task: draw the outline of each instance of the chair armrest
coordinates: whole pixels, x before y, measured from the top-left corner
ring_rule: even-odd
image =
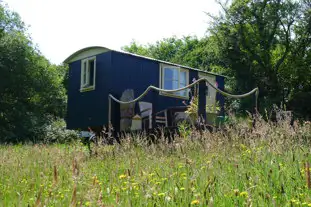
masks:
[[[168,111],[166,109],[161,111],[160,111],[154,114],[154,116],[156,116],[162,113],[164,113],[164,116],[166,111]]]
[[[140,115],[145,112],[152,110],[151,108],[146,108],[148,109],[145,109],[137,113],[137,114],[141,114]]]

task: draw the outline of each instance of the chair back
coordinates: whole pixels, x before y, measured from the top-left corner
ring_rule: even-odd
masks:
[[[122,131],[127,130],[131,127],[132,117],[134,116],[135,104],[136,103],[133,103],[129,104],[120,104],[120,130]],[[132,89],[126,89],[122,94],[120,100],[126,102],[130,101],[134,99],[134,90]]]
[[[144,118],[152,115],[152,103],[148,102],[139,102],[138,105],[139,103],[139,108],[141,113],[140,113],[142,118]]]

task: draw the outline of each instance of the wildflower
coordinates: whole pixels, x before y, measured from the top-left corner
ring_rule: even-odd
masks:
[[[182,177],[186,177],[186,173],[182,173],[181,176]]]
[[[170,200],[171,202],[171,197],[170,196],[166,196],[165,199],[165,201],[169,202]]]
[[[240,144],[240,148],[243,150],[246,150],[247,148],[244,144]]]
[[[191,205],[196,205],[200,203],[199,200],[193,200],[191,203]]]
[[[248,197],[248,193],[245,191],[244,191],[240,193],[240,196],[243,197]]]
[[[238,196],[239,190],[238,189],[234,189],[234,193],[237,197]]]
[[[91,204],[88,200],[86,203],[85,201],[85,206],[91,206]]]
[[[155,175],[155,173],[150,173],[149,176],[151,177]]]
[[[125,174],[121,174],[119,177],[119,179],[123,179],[127,177]]]
[[[160,197],[165,196],[165,193],[159,193],[158,196]]]
[[[311,203],[309,203],[308,206],[311,207]]]
[[[183,187],[181,187],[180,190],[183,191],[186,189]]]

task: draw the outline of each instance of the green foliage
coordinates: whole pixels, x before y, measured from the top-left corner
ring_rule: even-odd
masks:
[[[287,97],[283,92],[284,87],[288,89],[292,95],[299,91],[298,86],[302,85],[305,90],[310,90],[310,83],[311,77],[309,59],[307,56],[311,42],[310,35],[310,1],[279,0],[236,0],[229,4],[218,3],[223,7],[223,14],[217,17],[209,15],[213,18],[213,23],[209,30],[211,34],[211,38],[215,38],[218,50],[222,51],[220,58],[223,58],[225,73],[229,76],[233,76],[236,82],[232,85],[232,89],[237,93],[242,93],[258,86],[260,90],[260,105],[262,110],[265,108],[271,108],[273,104],[281,105]],[[242,101],[241,106],[246,109],[249,104],[248,100]],[[296,105],[293,109],[299,108]]]
[[[273,104],[282,105],[288,103],[289,109],[301,113],[298,102],[296,93],[308,93],[311,89],[311,11],[311,5],[310,0],[297,1],[293,0],[233,0],[226,3],[218,2],[223,10],[218,16],[208,15],[211,19],[207,36],[200,39],[196,37],[185,37],[181,38],[171,37],[146,46],[140,45],[134,42],[122,49],[130,52],[193,67],[226,75],[226,90],[236,94],[244,93],[256,87],[260,89],[259,100],[260,110],[271,109]],[[240,109],[252,111],[254,103],[251,99],[241,99],[240,104]],[[306,105],[308,115],[303,114],[305,118],[311,117],[310,110],[311,105],[309,101]]]
[[[0,80],[0,93],[1,97],[0,102],[0,142],[18,142],[28,140],[37,141],[44,130],[44,126],[49,124],[55,117],[65,117],[66,94],[63,86],[63,82],[65,71],[62,67],[50,64],[40,53],[35,47],[26,33],[26,29],[18,14],[11,12],[4,5],[0,3],[0,69],[1,73]]]
[[[186,65],[191,67],[198,68],[204,70],[210,70],[209,65],[216,64],[218,60],[214,60],[215,55],[213,54],[218,51],[211,50],[209,46],[213,43],[207,38],[199,39],[196,37],[187,36],[180,39],[176,37],[166,38],[160,41],[158,41],[154,44],[150,44],[146,46],[140,45],[134,41],[128,46],[123,47],[122,49],[128,52],[150,57],[179,64]]]
[[[44,143],[70,143],[74,141],[75,140],[79,139],[79,135],[78,135],[77,131],[69,130],[66,129],[66,124],[64,120],[62,119],[56,119],[58,120],[53,120],[50,124],[45,127],[44,132],[42,135],[42,139],[44,140]]]

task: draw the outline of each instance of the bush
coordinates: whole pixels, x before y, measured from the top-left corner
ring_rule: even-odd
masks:
[[[77,131],[71,130],[66,129],[66,124],[64,120],[62,119],[57,119],[50,124],[46,126],[45,127],[43,135],[44,135],[43,139],[44,143],[56,143],[54,142],[62,143],[66,143],[74,141],[72,140],[77,140],[79,137],[79,135]]]

